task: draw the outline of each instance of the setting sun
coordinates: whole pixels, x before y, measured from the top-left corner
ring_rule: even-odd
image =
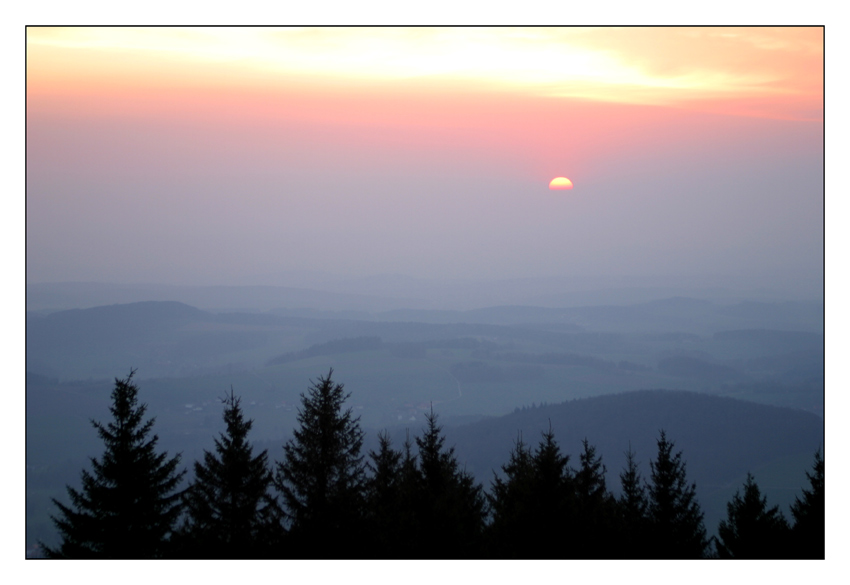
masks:
[[[568,190],[573,188],[573,184],[571,180],[565,177],[557,177],[552,179],[549,185],[549,190]]]

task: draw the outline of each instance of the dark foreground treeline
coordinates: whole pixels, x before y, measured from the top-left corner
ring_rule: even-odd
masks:
[[[47,557],[82,558],[503,558],[539,559],[650,558],[824,558],[824,463],[818,452],[808,486],[792,505],[793,524],[788,523],[776,506],[769,508],[752,476],[727,505],[728,518],[720,523],[717,538],[708,539],[694,485],[688,483],[682,454],[661,431],[649,478],[641,478],[630,449],[620,476],[621,494],[617,498],[606,487],[604,464],[586,440],[575,467],[560,449],[551,428],[531,447],[519,436],[500,477],[494,476],[489,493],[459,466],[452,447],[447,447],[435,413],[429,414],[423,434],[397,448],[382,433],[377,451],[362,455],[363,434],[355,417],[342,406],[348,396],[331,379],[332,370],[303,395],[294,437],[283,445],[283,460],[272,465],[266,451],[255,453],[247,437],[253,422],[244,419],[238,398],[232,392],[223,399],[226,430],[215,441],[215,450],[194,463],[194,477],[186,489],[179,489],[187,471],[178,471],[179,457],[157,452],[152,419],[145,420],[146,405],[139,405],[132,375],[114,383],[111,423],[93,423],[106,447],[102,457],[91,459],[91,471],[83,470],[81,490],[68,487],[70,506],[54,500],[59,512],[53,519],[62,541],[55,549],[41,545]]]

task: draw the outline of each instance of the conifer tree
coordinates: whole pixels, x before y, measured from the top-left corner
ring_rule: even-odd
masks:
[[[400,539],[391,550],[395,550],[399,558],[413,558],[423,556],[423,546],[420,542],[421,527],[420,514],[423,488],[422,483],[422,476],[419,469],[417,455],[413,453],[413,448],[408,431],[402,449],[400,476],[398,484],[400,506],[401,510],[397,519],[399,528],[407,537]]]
[[[617,503],[619,511],[620,536],[618,544],[618,557],[634,559],[645,558],[647,525],[648,519],[647,515],[648,503],[645,489],[641,482],[641,477],[635,457],[630,445],[626,455],[626,466],[620,474],[621,487],[622,491]]]
[[[491,491],[487,496],[492,517],[491,523],[488,529],[488,546],[490,554],[496,558],[527,558],[528,551],[526,546],[530,533],[539,528],[532,524],[531,512],[534,505],[534,470],[531,450],[523,441],[520,433],[506,463],[502,467],[504,479],[495,474],[491,484]]]
[[[370,504],[374,503],[376,508],[391,504],[398,494],[398,485],[401,480],[402,453],[393,449],[391,445],[391,441],[387,432],[383,431],[378,434],[379,446],[378,451],[369,451],[370,461],[367,465],[371,476],[365,481]]]
[[[575,541],[572,554],[582,559],[599,558],[609,558],[615,555],[616,550],[611,545],[616,528],[615,523],[616,516],[614,498],[607,489],[605,477],[606,469],[595,449],[586,438],[582,441],[583,449],[579,457],[580,467],[575,473],[576,513],[574,525],[579,537]]]
[[[419,483],[417,515],[422,555],[429,558],[469,558],[481,555],[479,549],[485,514],[485,500],[481,486],[476,484],[471,474],[460,469],[453,447],[446,448],[442,428],[437,425],[437,415],[432,411],[426,416],[427,426],[422,437],[417,437],[419,469]]]
[[[656,460],[650,462],[651,474],[651,481],[648,486],[649,505],[648,510],[654,550],[649,555],[655,558],[700,558],[704,556],[708,545],[703,520],[703,516],[696,497],[696,484],[687,484],[686,471],[681,452],[673,453],[673,443],[667,439],[666,434],[663,429],[657,442],[658,452]]]
[[[282,531],[280,513],[276,499],[269,493],[273,480],[266,449],[255,456],[247,438],[254,421],[244,419],[239,397],[234,396],[232,388],[230,394],[221,400],[225,407],[223,415],[226,426],[225,432],[215,439],[215,454],[205,450],[202,462],[194,462],[195,479],[185,494],[187,522],[180,532],[181,549],[177,554],[197,558],[260,558],[268,556]]]
[[[175,491],[186,471],[177,472],[180,456],[169,458],[166,452],[157,453],[158,435],[151,435],[154,419],[144,420],[147,405],[138,405],[138,388],[132,381],[134,370],[126,379],[115,381],[110,409],[113,419],[107,425],[91,421],[106,446],[101,459],[91,458],[92,471],[82,470],[82,490],[66,487],[72,506],[67,506],[54,499],[60,515],[52,518],[62,538],[62,544],[55,550],[42,545],[48,557],[132,559],[163,557],[167,551],[168,539],[180,511],[180,493]]]
[[[583,450],[579,457],[580,466],[575,475],[576,487],[580,500],[581,505],[601,500],[608,494],[606,486],[605,474],[607,470],[600,457],[596,455],[596,449],[585,438],[582,442]]]
[[[379,558],[398,558],[404,556],[406,552],[404,544],[409,534],[409,507],[405,497],[407,476],[403,467],[406,462],[405,454],[392,448],[389,436],[385,430],[378,434],[379,446],[378,451],[369,451],[370,461],[367,465],[370,474],[365,483],[366,501],[366,518],[372,550],[370,555]],[[410,456],[408,443],[407,456]]]
[[[576,540],[581,537],[573,530],[576,513],[575,479],[568,465],[570,456],[562,453],[550,425],[537,447],[533,455],[534,481],[533,491],[536,495],[532,514],[538,527],[551,527],[551,530],[537,530],[532,543],[536,552],[533,557],[548,559],[576,558],[575,548]]]
[[[365,467],[361,453],[363,434],[359,426],[359,418],[353,417],[351,409],[343,410],[342,405],[349,395],[344,393],[343,385],[332,382],[332,368],[326,377],[321,377],[301,396],[302,404],[297,417],[300,427],[295,429],[293,438],[284,444],[284,460],[278,463],[274,484],[283,496],[284,512],[290,528],[290,542],[298,547],[292,549],[293,554],[302,558],[349,558],[358,556],[362,542],[357,533],[362,527],[364,496]]]
[[[744,493],[737,492],[733,498],[727,505],[727,518],[721,521],[718,528],[717,549],[718,556],[722,558],[753,559],[775,559],[786,558],[788,553],[787,546],[789,535],[789,525],[776,505],[768,510],[765,497],[763,497],[752,475],[748,473],[744,486]]]
[[[568,465],[569,457],[561,452],[550,426],[532,452],[519,437],[507,463],[503,468],[505,479],[494,478],[490,500],[493,517],[489,532],[490,554],[499,558],[536,559],[551,559],[575,556],[573,547],[575,508],[575,494],[574,479]]]
[[[825,500],[824,461],[819,450],[815,455],[812,473],[806,472],[810,485],[810,490],[803,489],[802,498],[796,497],[791,509],[794,520],[793,532],[794,544],[794,558],[825,559]]]

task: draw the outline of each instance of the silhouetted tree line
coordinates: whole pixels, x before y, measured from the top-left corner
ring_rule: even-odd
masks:
[[[255,454],[248,437],[253,421],[245,419],[233,390],[223,398],[225,429],[193,467],[194,476],[186,488],[178,490],[186,471],[178,471],[180,457],[156,452],[157,436],[151,434],[154,419],[145,420],[146,406],[138,404],[138,389],[130,376],[115,382],[109,424],[92,423],[106,446],[101,459],[91,458],[92,471],[82,470],[82,490],[67,488],[71,506],[54,501],[59,512],[53,519],[62,540],[56,549],[41,545],[49,558],[448,558],[585,559],[608,558],[824,558],[824,463],[818,451],[809,484],[792,506],[793,523],[788,523],[776,506],[769,508],[751,474],[727,506],[727,518],[719,524],[717,539],[708,539],[694,484],[687,481],[685,461],[662,430],[648,478],[642,478],[631,447],[626,453],[626,464],[620,474],[621,492],[616,498],[606,486],[604,463],[586,439],[575,468],[560,448],[550,427],[532,448],[519,435],[500,476],[495,474],[488,494],[459,463],[431,410],[423,434],[395,449],[386,432],[380,433],[378,449],[362,455],[363,433],[351,410],[342,407],[349,395],[331,379],[332,370],[303,393],[294,437],[283,445],[283,460],[271,465],[266,450]]]

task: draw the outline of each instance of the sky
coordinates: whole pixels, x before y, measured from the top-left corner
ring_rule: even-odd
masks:
[[[27,282],[93,281],[186,284],[280,284],[279,274],[304,270],[346,275],[400,274],[429,279],[588,278],[616,276],[724,283],[797,290],[801,282],[822,286],[824,250],[823,28],[751,28],[28,28],[26,36],[26,220]],[[573,181],[572,190],[549,190],[549,182],[560,175]]]

